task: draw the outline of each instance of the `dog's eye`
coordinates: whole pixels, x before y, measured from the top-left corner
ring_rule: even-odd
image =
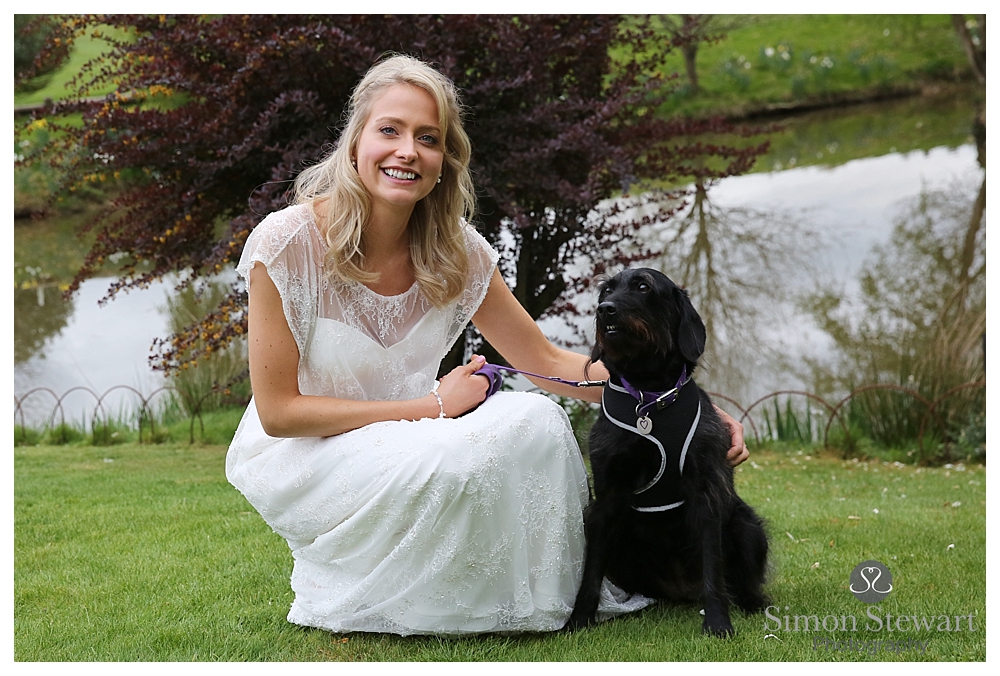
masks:
[[[637,287],[637,290],[641,292],[645,293],[651,290],[651,286],[648,284],[644,282],[640,282]]]

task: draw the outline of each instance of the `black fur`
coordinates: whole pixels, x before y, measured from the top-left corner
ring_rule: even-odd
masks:
[[[653,478],[649,460],[650,442],[609,422],[602,413],[589,435],[595,497],[584,513],[587,547],[583,579],[567,629],[575,630],[593,623],[604,576],[625,591],[672,602],[704,604],[703,631],[720,637],[734,633],[729,612],[731,602],[749,614],[761,611],[770,603],[763,590],[767,565],[768,540],[762,519],[734,492],[733,471],[725,456],[731,444],[731,434],[712,405],[708,395],[699,389],[702,417],[686,457],[682,481],[683,506],[663,512],[639,512],[632,508],[633,492]],[[684,366],[691,375],[706,345],[705,326],[685,292],[662,273],[648,268],[622,272],[601,285],[596,321],[596,342],[590,358],[603,361],[614,378],[624,377],[639,390],[666,391],[675,385]],[[686,387],[698,387],[692,380]]]

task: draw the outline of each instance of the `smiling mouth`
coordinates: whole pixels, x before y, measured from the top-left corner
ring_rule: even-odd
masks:
[[[419,175],[413,172],[405,171],[389,168],[383,168],[382,172],[389,177],[400,180],[415,180],[419,178]]]
[[[620,330],[619,326],[616,324],[609,324],[604,327],[604,331],[605,335],[610,335],[616,333]]]

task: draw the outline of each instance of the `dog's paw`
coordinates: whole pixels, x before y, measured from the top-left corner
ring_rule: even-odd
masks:
[[[759,595],[735,600],[736,605],[747,615],[751,615],[763,612],[771,603],[770,598],[765,595]]]
[[[596,623],[596,618],[594,614],[579,613],[575,612],[571,614],[571,615],[563,630],[570,633],[587,628]]]
[[[725,638],[735,635],[735,631],[730,621],[726,619],[711,621],[706,619],[703,624],[703,633],[720,638]]]

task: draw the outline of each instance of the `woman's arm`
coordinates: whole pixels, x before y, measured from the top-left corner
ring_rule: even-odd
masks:
[[[485,298],[472,320],[482,335],[513,367],[542,375],[552,376],[570,380],[599,380],[607,378],[607,371],[600,362],[590,364],[587,376],[584,371],[589,362],[588,356],[559,348],[551,343],[513,295],[497,269],[495,269]],[[599,402],[601,398],[601,388],[578,388],[528,377],[532,383],[554,394],[582,399],[593,402]]]
[[[556,347],[545,336],[510,291],[499,272],[495,269],[486,297],[473,318],[473,322],[487,341],[515,368],[570,380],[601,380],[608,378],[608,372],[601,362],[589,363],[589,357]],[[743,426],[719,408],[715,407],[731,432],[732,446],[727,455],[730,464],[736,466],[750,457],[743,439]],[[578,388],[528,377],[532,383],[554,394],[596,402],[601,400],[602,388]]]
[[[279,293],[263,264],[254,264],[250,273],[248,327],[250,376],[254,399],[264,431],[269,435],[277,437],[318,437],[335,435],[376,422],[391,420],[413,420],[438,417],[441,409],[433,394],[406,401],[359,401],[301,394],[298,387],[298,364],[300,355],[284,314]],[[482,363],[474,360],[469,364],[460,366],[443,378],[438,391],[447,417],[453,417],[470,409],[483,400],[488,383],[481,377],[472,377]]]

